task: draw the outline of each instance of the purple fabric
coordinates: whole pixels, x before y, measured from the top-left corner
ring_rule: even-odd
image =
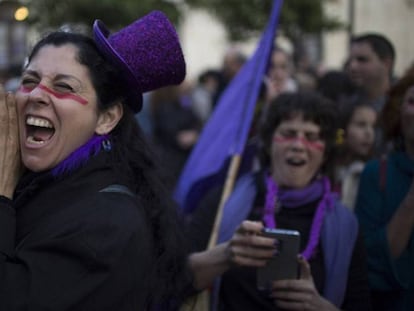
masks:
[[[313,182],[308,186],[304,188],[299,190],[295,189],[293,190],[284,188],[280,188],[278,192],[278,198],[284,207],[290,208],[294,208],[304,204],[306,204],[314,201],[321,197],[325,191],[329,191],[330,186],[326,184],[330,182],[326,177],[324,178],[318,179]]]
[[[253,56],[249,59],[224,91],[218,102],[217,106],[205,126],[183,169],[175,190],[175,198],[184,213],[191,213],[200,198],[211,187],[204,187],[198,183],[203,180],[211,179],[211,177],[225,171],[229,158],[233,155],[241,155],[245,147],[247,136],[253,116],[254,109],[269,61],[277,28],[280,9],[282,5],[282,0],[274,0],[270,19],[259,44]],[[195,192],[195,184],[199,188]]]
[[[92,156],[98,154],[102,148],[102,142],[109,139],[109,135],[95,135],[83,145],[69,155],[66,159],[59,163],[56,167],[52,169],[52,176],[58,177],[79,167],[84,163]]]
[[[342,305],[345,295],[347,283],[349,267],[358,233],[358,223],[354,215],[345,206],[344,208],[337,199],[335,208],[326,214],[321,234],[321,240],[324,251],[324,262],[326,277],[324,287],[324,297],[330,301],[338,307]]]
[[[280,189],[274,181],[272,176],[269,174],[266,179],[267,190],[263,220],[266,227],[272,228],[276,228],[275,209],[278,204],[287,208],[296,208],[321,198],[315,213],[312,224],[309,241],[302,255],[308,260],[312,257],[319,242],[320,233],[326,208],[331,208],[332,202],[330,198],[330,192],[331,188],[329,180],[326,176],[321,179],[318,179],[311,183],[308,187],[298,190]]]
[[[324,215],[320,238],[323,251],[324,251],[325,281],[323,296],[334,304],[339,308],[342,304],[344,299],[347,282],[348,271],[358,231],[358,225],[355,216],[346,208],[341,205],[337,199],[337,195],[330,193],[329,198],[332,202],[333,208],[327,209]],[[223,215],[218,238],[219,244],[229,240],[241,222],[247,218],[252,208],[257,192],[254,175],[248,174],[240,178],[237,183],[234,191],[228,200],[223,211]]]
[[[321,200],[317,208],[312,224],[310,236],[309,241],[305,249],[302,254],[308,261],[313,255],[316,248],[319,243],[322,225],[325,217],[325,213],[328,209],[332,209],[332,205],[333,201],[331,199],[331,191],[330,193],[331,188],[329,180],[326,176],[322,179],[323,187],[323,195]]]
[[[247,174],[240,178],[237,182],[235,189],[227,201],[223,210],[222,219],[220,226],[220,229],[217,242],[220,243],[224,242],[230,239],[243,220],[247,219],[254,202],[256,191],[255,180],[251,174]]]
[[[329,181],[326,178],[322,179],[318,179],[305,188],[298,190],[292,190],[283,188],[279,188],[270,175],[266,179],[267,190],[268,189],[266,197],[265,210],[265,218],[264,220],[267,226],[274,229],[276,225],[274,218],[275,208],[279,201],[285,208],[294,208],[314,201],[321,197],[324,192],[329,193],[330,189]]]
[[[278,197],[279,193],[279,188],[277,184],[273,181],[273,177],[270,175],[267,176],[266,183],[267,189],[265,205],[264,210],[264,215],[263,219],[266,226],[270,228],[276,228],[276,224],[275,220],[274,215],[277,211],[276,210],[276,206],[280,201]]]
[[[191,97],[188,95],[184,95],[180,97],[180,102],[179,100],[181,107],[182,107],[186,109],[191,109],[192,101]]]
[[[137,113],[142,107],[142,93],[147,92],[165,86],[175,84],[180,84],[184,79],[186,72],[186,67],[184,58],[178,37],[174,27],[163,13],[159,11],[154,11],[117,32],[111,35],[101,20],[95,20],[93,27],[94,36],[98,47],[103,53],[108,60],[112,62],[123,70],[126,78],[131,90],[136,93],[137,99],[141,99],[137,104],[138,106],[131,107]]]

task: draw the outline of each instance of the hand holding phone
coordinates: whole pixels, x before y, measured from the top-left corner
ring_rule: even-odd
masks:
[[[295,230],[278,229],[264,228],[262,235],[276,239],[278,242],[277,251],[273,257],[269,260],[265,266],[257,269],[257,288],[261,290],[267,289],[270,282],[275,280],[290,279],[296,279],[298,276],[298,266],[297,255],[299,254],[300,242],[300,233]]]

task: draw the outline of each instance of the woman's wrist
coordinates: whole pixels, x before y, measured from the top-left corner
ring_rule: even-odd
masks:
[[[0,196],[3,196],[8,198],[11,199],[13,198],[15,187],[16,189],[17,181],[17,177],[12,179],[14,180],[12,182],[10,179],[6,182],[3,181],[3,179],[0,183]]]
[[[193,253],[189,256],[189,265],[191,270],[193,274],[194,282],[194,288],[198,290],[204,289],[211,285],[214,280],[218,277],[222,275],[225,271],[229,269],[230,265],[229,257],[227,254],[226,246],[225,243],[216,246],[211,249],[205,251]]]

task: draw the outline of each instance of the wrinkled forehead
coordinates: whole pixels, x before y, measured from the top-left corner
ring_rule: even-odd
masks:
[[[89,69],[78,61],[78,48],[74,45],[69,43],[59,46],[49,44],[42,47],[34,54],[24,70],[24,72],[35,72],[40,76],[48,76],[52,77],[59,75],[73,76],[83,81],[87,78],[89,81]]]
[[[29,64],[35,59],[41,57],[54,55],[65,56],[65,59],[71,59],[78,62],[78,58],[79,48],[74,44],[70,42],[66,42],[64,43],[58,43],[60,44],[52,43],[48,43],[41,45],[32,52],[34,53],[30,55]]]

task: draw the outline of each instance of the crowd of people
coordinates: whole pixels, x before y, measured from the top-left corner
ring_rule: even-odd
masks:
[[[154,11],[112,34],[99,19],[93,25],[91,35],[56,30],[38,41],[29,54],[18,84],[0,92],[0,310],[175,310],[192,305],[199,292],[209,289],[211,310],[414,310],[414,304],[414,101],[414,65],[398,78],[393,71],[396,53],[390,40],[379,33],[360,34],[352,38],[347,59],[342,68],[307,77],[297,76],[291,55],[279,47],[273,49],[253,120],[250,135],[257,151],[256,160],[248,172],[238,176],[234,189],[224,206],[217,244],[207,249],[224,186],[220,183],[203,195],[189,217],[183,218],[171,194],[186,160],[221,96],[248,58],[234,47],[223,58],[223,68],[212,68],[201,73],[195,86],[185,80],[186,65],[176,31],[164,13]],[[272,280],[262,289],[257,286],[257,270],[284,251],[288,242],[262,235],[264,228],[294,230],[300,235],[296,278]]]

